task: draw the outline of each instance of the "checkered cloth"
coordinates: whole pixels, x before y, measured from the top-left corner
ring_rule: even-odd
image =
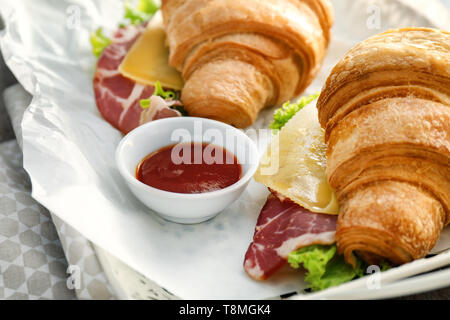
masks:
[[[20,125],[23,113],[30,102],[31,98],[18,83],[4,91],[4,99],[0,99],[0,239],[0,299],[91,299],[111,299],[115,297],[96,255],[95,250],[91,243],[75,230],[53,215],[31,198],[31,185],[27,174],[22,166],[21,137]],[[16,82],[0,60],[0,96],[4,87]],[[68,265],[76,265],[78,269],[71,269]],[[14,131],[19,139],[14,140]],[[79,279],[79,283],[73,283],[74,279]],[[81,272],[71,274],[67,272]]]
[[[48,211],[31,198],[30,193],[31,186],[27,175],[22,166],[21,151],[15,140],[0,143],[0,268],[1,272],[0,281],[0,299],[75,299],[74,292],[68,289],[66,282],[67,275],[66,271],[68,266],[54,225]]]

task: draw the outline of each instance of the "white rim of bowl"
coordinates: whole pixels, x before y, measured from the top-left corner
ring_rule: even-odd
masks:
[[[126,180],[135,185],[146,189],[152,192],[157,193],[167,198],[199,199],[200,198],[213,198],[232,191],[247,183],[254,175],[259,165],[259,152],[254,142],[244,133],[240,130],[230,125],[219,121],[197,117],[174,117],[170,118],[167,118],[155,120],[135,128],[122,138],[115,152],[116,164],[121,174]],[[194,121],[199,120],[210,123],[214,125],[222,127],[226,129],[232,129],[238,135],[243,136],[250,148],[250,154],[254,153],[256,158],[256,162],[250,165],[248,172],[244,175],[235,183],[225,188],[218,190],[202,193],[195,193],[193,194],[172,192],[158,189],[145,184],[140,181],[126,169],[121,157],[121,152],[125,144],[132,136],[136,135],[145,130],[149,127],[161,125],[165,122],[190,121]],[[221,147],[225,149],[225,146],[219,146]]]

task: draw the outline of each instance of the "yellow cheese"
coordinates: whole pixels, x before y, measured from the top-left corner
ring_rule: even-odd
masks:
[[[327,147],[324,141],[324,132],[318,121],[317,110],[313,102],[298,112],[280,131],[273,139],[267,150],[261,159],[260,165],[255,175],[254,179],[309,210],[313,212],[332,214],[338,214],[339,206],[335,194],[328,182],[326,172],[326,151]]]
[[[134,44],[119,67],[119,71],[123,76],[131,79],[139,83],[147,85],[154,85],[158,80],[165,87],[170,89],[181,90],[183,86],[183,82],[179,72],[168,64],[169,50],[165,43],[166,39],[166,35],[163,26],[161,12],[159,11],[152,19],[144,32]]]

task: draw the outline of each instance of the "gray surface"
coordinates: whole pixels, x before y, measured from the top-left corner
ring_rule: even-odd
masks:
[[[28,176],[22,167],[22,153],[15,139],[15,135],[5,108],[4,100],[0,98],[0,257],[0,299],[75,299],[75,293],[67,288],[66,281],[67,262],[54,225],[48,211],[30,197],[31,186]],[[15,79],[0,59],[0,97],[2,97],[3,89],[15,83]]]
[[[2,55],[0,53],[0,116],[0,141],[6,141],[14,138],[14,133],[10,124],[10,122],[6,112],[3,99],[1,98],[3,90],[14,83],[15,81],[14,77],[4,64]]]
[[[32,199],[30,195],[31,185],[27,175],[22,166],[22,154],[15,139],[0,143],[0,299],[75,299],[74,291],[68,289],[66,283],[67,273],[67,263],[55,227],[47,210]]]
[[[93,245],[77,231],[72,228],[56,216],[44,209],[44,211],[53,228],[53,222],[56,227],[54,233],[59,240],[58,245],[65,254],[66,260],[70,269],[76,272],[73,278],[78,279],[75,290],[76,296],[80,299],[114,299],[115,297],[99,261]],[[31,97],[23,88],[19,83],[9,87],[4,91],[3,96],[6,110],[11,120],[13,129],[18,140],[11,140],[0,147],[0,151],[14,147],[17,152],[8,152],[10,158],[14,155],[20,159],[22,154],[17,145],[21,146],[21,121],[25,110],[31,101]],[[65,299],[69,296],[63,292],[60,284],[57,294],[51,297],[54,299]],[[21,161],[17,167],[17,171],[24,174],[24,183],[27,183],[28,179],[23,169]],[[22,256],[20,256],[16,262],[20,265]],[[24,298],[23,294],[15,297],[20,298]],[[31,191],[27,188],[27,195]],[[14,233],[14,229],[7,232]],[[16,207],[21,206],[17,202]],[[38,203],[33,200],[34,205]],[[64,274],[65,278],[69,274]],[[34,295],[29,298],[35,298]],[[14,198],[10,199],[14,202]],[[0,164],[0,171],[2,167]]]

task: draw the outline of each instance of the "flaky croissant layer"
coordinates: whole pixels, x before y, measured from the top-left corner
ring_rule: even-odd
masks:
[[[423,257],[430,251],[437,241],[442,230],[450,221],[450,32],[421,28],[407,28],[389,31],[370,38],[354,47],[335,67],[327,81],[317,104],[320,123],[326,131],[327,150],[327,173],[330,184],[336,191],[341,207],[336,236],[339,251],[344,254],[347,261],[353,263],[355,253],[369,263],[376,263],[385,260],[400,264]]]
[[[330,38],[330,29],[333,22],[332,8],[328,0],[188,0],[162,0],[162,9],[168,44],[170,48],[170,64],[182,72],[185,83],[181,98],[187,110],[191,115],[216,119],[242,128],[251,125],[263,107],[279,104],[300,94],[311,82],[317,73],[325,56]]]

